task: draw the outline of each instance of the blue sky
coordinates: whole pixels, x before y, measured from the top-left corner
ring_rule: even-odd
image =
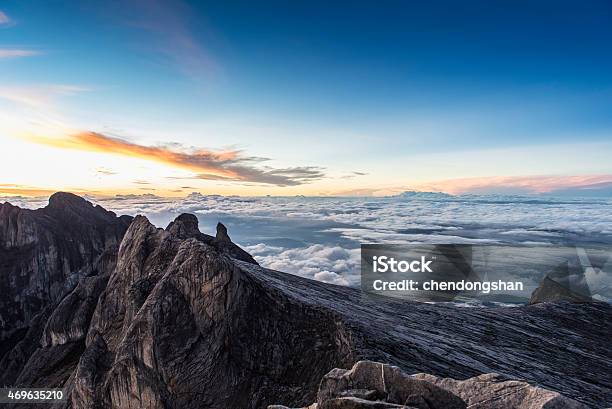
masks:
[[[513,178],[533,177],[533,192],[543,192],[540,178],[597,176],[596,183],[612,183],[612,126],[612,5],[605,1],[522,1],[371,2],[230,2],[127,1],[119,2],[8,1],[0,5],[0,108],[5,124],[0,130],[4,150],[18,152],[18,159],[5,160],[5,171],[32,156],[27,171],[0,181],[16,191],[55,189],[177,193],[192,191],[246,194],[381,194],[421,187],[454,191],[448,179],[471,179],[478,188],[503,181],[514,189]],[[51,154],[81,169],[76,177],[69,167],[41,177],[39,165]],[[94,132],[97,138],[83,138],[70,136]],[[204,150],[214,157],[188,156]],[[559,178],[557,188],[574,187]],[[163,145],[164,151],[143,149]]]

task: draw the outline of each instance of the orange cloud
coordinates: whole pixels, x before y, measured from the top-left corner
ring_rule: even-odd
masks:
[[[0,184],[0,195],[13,196],[48,196],[56,192],[56,190],[49,189],[32,186],[13,184]],[[84,193],[84,191],[78,190],[73,190],[73,192],[78,193]]]
[[[242,156],[240,151],[215,151],[203,149],[186,149],[178,145],[160,146],[147,146],[93,132],[83,132],[60,138],[30,137],[30,141],[59,148],[99,152],[119,155],[148,160],[192,171],[196,174],[194,178],[209,180],[223,180],[262,183],[280,186],[294,186],[323,178],[324,174],[320,168],[314,167],[297,167],[276,169],[268,167],[259,167],[254,165],[268,159],[262,158]]]

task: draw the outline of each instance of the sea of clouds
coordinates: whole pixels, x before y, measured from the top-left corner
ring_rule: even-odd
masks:
[[[201,231],[212,235],[218,220],[226,225],[233,240],[252,254],[263,266],[330,283],[359,286],[360,243],[380,243],[551,244],[612,244],[612,199],[558,199],[541,197],[501,196],[451,196],[443,194],[407,193],[399,196],[382,198],[314,197],[229,197],[194,193],[184,198],[164,198],[151,195],[134,195],[87,199],[119,214],[144,214],[156,225],[164,227],[180,213],[192,213],[198,216]],[[47,199],[15,198],[3,198],[20,207],[34,208],[44,206]]]

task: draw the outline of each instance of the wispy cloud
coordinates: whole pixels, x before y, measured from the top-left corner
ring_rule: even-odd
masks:
[[[368,174],[368,173],[356,171],[354,171],[347,174],[343,175],[338,178],[343,179],[352,179],[359,176],[364,176]]]
[[[41,52],[34,50],[29,49],[7,48],[0,48],[0,59],[9,59],[34,56],[42,54]]]
[[[34,142],[61,148],[108,153],[153,161],[194,172],[193,178],[208,180],[221,180],[258,183],[280,186],[295,186],[321,179],[325,176],[322,169],[317,167],[305,167],[273,168],[261,164],[269,159],[243,155],[241,151],[218,151],[196,148],[187,148],[176,144],[156,146],[149,146],[137,144],[123,139],[92,132],[82,132],[77,134],[61,138],[29,137]]]
[[[0,98],[9,100],[16,103],[25,105],[36,108],[47,107],[51,105],[54,99],[58,97],[74,95],[78,93],[90,90],[85,87],[71,85],[57,84],[44,84],[42,85],[14,86],[0,86]]]
[[[202,33],[210,30],[200,16],[197,22],[193,20],[194,13],[186,2],[179,0],[170,1],[160,0],[130,0],[113,3],[112,17],[129,27],[136,29],[139,35],[131,41],[137,41],[137,46],[154,55],[153,61],[158,63],[167,64],[190,78],[197,80],[205,80],[220,71],[220,66],[203,43]],[[194,32],[196,26],[199,36]]]
[[[95,170],[96,174],[107,176],[117,175],[116,174],[118,173],[110,169],[103,167],[97,167]]]
[[[8,26],[13,24],[12,20],[7,16],[8,15],[1,10],[0,11],[0,27],[3,26]]]

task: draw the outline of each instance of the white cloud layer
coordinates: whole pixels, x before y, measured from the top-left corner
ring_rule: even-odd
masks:
[[[312,245],[304,248],[286,249],[260,244],[245,247],[262,265],[272,269],[282,271],[325,282],[341,285],[358,285],[358,277],[355,273],[359,270],[360,258],[360,249],[347,249],[337,246],[327,246],[320,244]]]
[[[112,198],[89,198],[93,201],[119,214],[145,214],[156,224],[163,226],[179,214],[185,212],[197,214],[205,231],[218,220],[227,224],[231,236],[257,259],[263,266],[318,280],[343,285],[359,285],[359,243],[531,243],[558,243],[562,244],[583,242],[612,244],[612,200],[576,200],[522,197],[492,196],[458,196],[436,195],[411,197],[377,198],[235,197],[196,194],[181,199],[163,198],[151,195],[119,196]],[[44,199],[13,198],[9,200],[18,206],[34,208],[46,204]]]

